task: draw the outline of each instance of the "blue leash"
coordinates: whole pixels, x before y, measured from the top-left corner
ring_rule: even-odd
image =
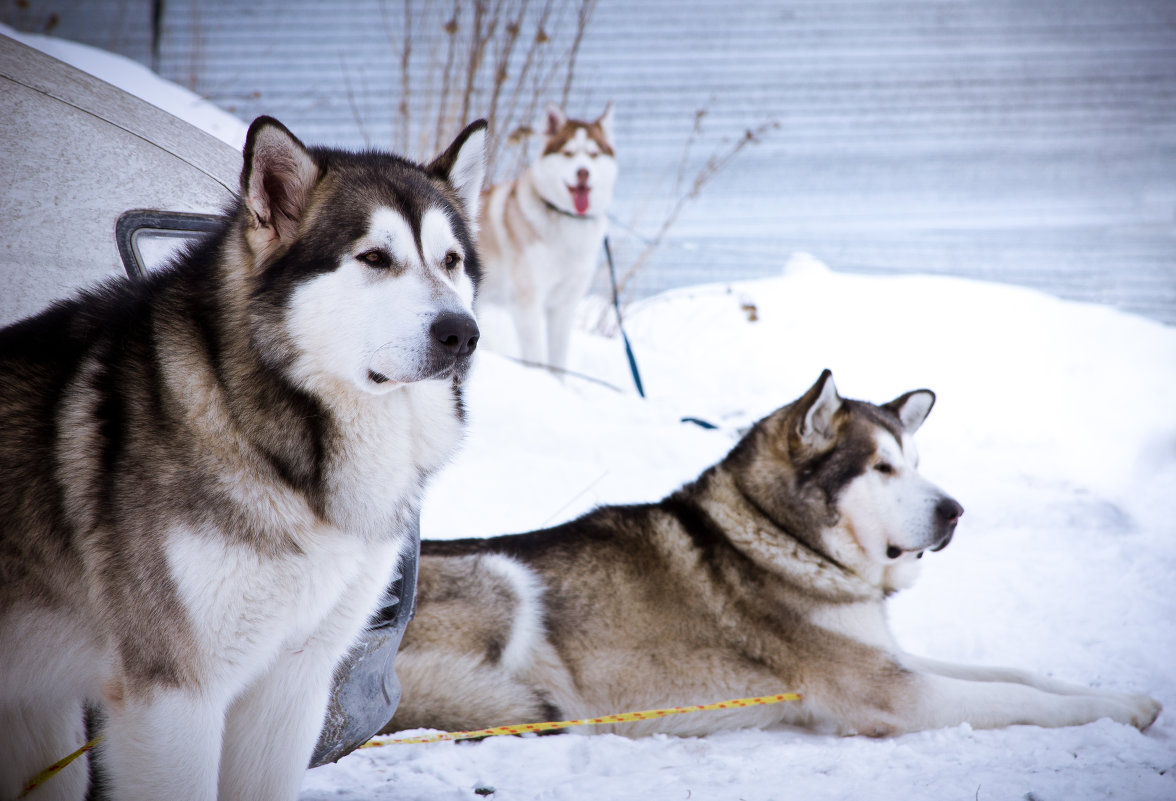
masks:
[[[606,236],[603,241],[604,248],[609,268],[613,295],[613,304],[631,371],[639,396],[645,398],[643,386],[630,342],[624,329],[621,311],[619,306],[618,289],[615,272],[615,268],[608,237]]]

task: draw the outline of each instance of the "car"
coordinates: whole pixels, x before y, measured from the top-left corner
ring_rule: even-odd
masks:
[[[0,144],[0,280],[0,325],[7,325],[32,314],[81,287],[120,273],[135,281],[162,265],[177,246],[214,228],[222,209],[234,200],[242,167],[242,153],[198,128],[114,86],[9,37],[0,35],[0,111],[4,132]],[[377,613],[337,674],[324,724],[310,767],[336,761],[371,738],[393,716],[401,694],[394,667],[395,653],[414,610],[419,543],[419,522],[412,545],[401,565],[400,578],[390,586],[387,604]]]

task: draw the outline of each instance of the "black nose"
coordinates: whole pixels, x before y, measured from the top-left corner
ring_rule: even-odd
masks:
[[[589,173],[587,169],[583,168],[578,168],[576,175],[578,182],[582,185],[587,184],[589,177]]]
[[[438,343],[446,350],[456,356],[463,356],[472,353],[476,347],[480,334],[478,327],[474,319],[467,314],[451,312],[445,312],[436,317],[430,327],[431,334]]]
[[[944,498],[936,505],[936,514],[939,519],[947,524],[955,524],[964,512],[963,507],[953,499],[949,498]]]

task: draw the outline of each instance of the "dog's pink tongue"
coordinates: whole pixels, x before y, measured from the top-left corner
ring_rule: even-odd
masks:
[[[588,211],[589,205],[589,198],[590,188],[578,186],[571,189],[574,205],[577,213],[583,215]]]

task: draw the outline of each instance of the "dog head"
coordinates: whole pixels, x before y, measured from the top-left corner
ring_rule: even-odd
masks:
[[[276,120],[264,117],[255,121],[247,134],[241,183],[241,215],[252,278],[249,288],[255,335],[275,339],[264,352],[283,354],[281,367],[300,385],[321,390],[384,394],[410,382],[463,378],[480,335],[472,311],[480,269],[474,242],[474,223],[485,167],[485,121],[469,125],[445,152],[428,165],[417,165],[392,154],[306,147]]]
[[[555,106],[549,106],[546,112],[544,149],[533,171],[537,190],[549,203],[565,213],[578,216],[599,216],[606,213],[611,204],[617,175],[613,134],[613,108],[610,102],[601,116],[593,122],[568,119],[562,110]]]
[[[911,391],[882,406],[840,398],[830,372],[826,370],[804,396],[760,422],[734,453],[743,464],[741,473],[744,492],[786,532],[840,565],[879,582],[888,591],[909,585],[916,573],[916,561],[926,551],[939,551],[951,541],[963,506],[917,472],[918,458],[912,437],[928,416],[936,397],[928,390]]]

